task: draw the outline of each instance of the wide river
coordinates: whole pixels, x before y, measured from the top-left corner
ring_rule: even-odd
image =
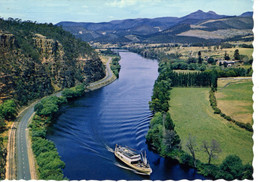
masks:
[[[158,61],[144,58],[134,53],[128,52],[120,52],[121,59],[120,61],[121,69],[119,77],[116,81],[109,85],[98,90],[88,93],[83,97],[63,108],[64,112],[60,116],[49,132],[48,138],[54,142],[62,159],[66,164],[64,171],[64,175],[71,180],[119,180],[123,179],[128,180],[141,180],[145,179],[156,180],[161,180],[200,179],[204,179],[202,176],[197,174],[193,169],[187,168],[183,168],[172,160],[163,158],[153,152],[148,150],[145,141],[145,136],[149,128],[149,123],[152,115],[148,104],[151,99],[153,86],[158,74]],[[149,177],[140,175],[119,161],[114,157],[113,150],[116,144],[126,145],[139,151],[146,150],[148,160],[152,168],[153,172]]]

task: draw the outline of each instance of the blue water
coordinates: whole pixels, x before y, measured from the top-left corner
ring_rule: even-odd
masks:
[[[123,179],[128,180],[140,180],[145,179],[156,180],[205,179],[191,168],[185,169],[170,159],[166,159],[148,150],[145,141],[145,136],[149,128],[150,119],[152,115],[148,104],[151,98],[152,94],[153,85],[158,75],[158,63],[157,61],[144,58],[134,53],[126,52],[120,52],[121,59],[120,61],[121,69],[119,79],[107,86],[98,90],[89,93],[64,108],[64,112],[53,126],[47,138],[54,142],[62,159],[66,164],[63,174],[71,180],[119,180]],[[141,175],[126,166],[114,157],[113,150],[115,144],[127,145],[140,151],[146,149],[148,159],[154,172],[149,177]]]

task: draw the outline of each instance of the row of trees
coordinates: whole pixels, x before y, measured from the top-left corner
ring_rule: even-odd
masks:
[[[119,63],[120,58],[118,57],[116,57],[112,59],[112,62],[110,66],[111,69],[117,78],[119,78],[119,72],[121,68],[120,64]]]
[[[198,147],[193,136],[188,138],[185,146],[190,154],[186,153],[180,146],[180,138],[174,130],[174,125],[172,120],[167,112],[169,108],[169,90],[174,86],[191,87],[189,86],[211,87],[212,92],[217,90],[217,79],[223,75],[228,76],[232,72],[240,76],[248,74],[248,70],[239,68],[235,69],[223,69],[219,68],[208,70],[202,72],[188,73],[179,73],[173,72],[171,62],[163,62],[161,61],[159,65],[159,75],[154,85],[152,100],[149,104],[154,116],[151,121],[148,133],[146,137],[148,146],[163,156],[167,156],[177,160],[182,164],[197,168],[200,173],[213,179],[224,179],[228,180],[237,179],[252,179],[253,167],[248,164],[243,166],[241,159],[237,156],[231,155],[226,157],[226,159],[219,165],[215,165],[211,164],[211,161],[216,158],[221,151],[220,146],[216,140],[208,141],[203,141],[201,146]],[[208,163],[203,163],[196,159],[196,151],[203,150],[208,155]],[[171,122],[173,126],[173,130],[167,131],[165,123]]]
[[[5,147],[4,148],[3,139],[4,138],[0,137],[0,179],[3,180],[5,179],[5,171],[6,173],[5,169],[6,161],[7,151]]]
[[[85,85],[81,84],[74,87],[68,89],[64,89],[61,97],[54,96],[50,96],[41,100],[41,102],[37,103],[34,108],[36,114],[33,119],[32,123],[29,125],[32,138],[32,148],[37,162],[39,174],[39,179],[50,180],[61,180],[65,179],[62,170],[65,166],[65,163],[61,160],[56,148],[53,142],[46,139],[47,128],[54,120],[58,116],[61,106],[74,99],[83,96],[85,92]]]
[[[65,166],[65,163],[61,160],[56,148],[53,142],[46,139],[47,128],[52,122],[57,115],[59,111],[61,105],[67,102],[67,99],[64,97],[50,96],[43,99],[37,104],[36,104],[34,109],[36,113],[30,125],[29,125],[32,138],[32,148],[35,158],[37,162],[39,175],[38,178],[45,180],[63,180],[64,176],[62,170]]]
[[[217,103],[213,88],[211,91],[210,89],[209,96],[210,104],[213,110],[214,110],[214,114],[221,114],[219,115],[228,121],[235,123],[236,125],[247,130],[248,131],[253,132],[253,129],[251,124],[247,123],[246,124],[241,122],[239,122],[235,120],[229,116],[225,114],[217,107]]]
[[[152,119],[150,123],[150,128],[147,135],[146,136],[146,140],[152,150],[157,152],[164,156],[168,153],[173,151],[176,150],[178,151],[181,147],[180,143],[180,139],[178,135],[175,130],[174,131],[175,126],[168,112],[157,112]]]
[[[32,138],[32,149],[36,159],[38,168],[39,174],[38,178],[44,180],[65,180],[62,170],[65,166],[65,163],[61,160],[54,143],[51,141],[46,139],[46,128],[51,122],[50,116],[49,115],[45,115],[41,117],[37,115],[35,115],[29,127],[31,132]]]
[[[16,115],[17,115],[17,111],[16,104],[13,99],[4,101],[1,105],[0,103],[0,133],[4,132],[6,129],[6,120],[10,120],[8,121],[15,119]],[[3,142],[4,137],[0,137],[0,179],[5,179],[5,168],[6,162],[7,150],[4,145]]]
[[[198,168],[200,173],[211,178],[215,180],[218,179],[232,180],[237,179],[241,180],[246,179],[253,179],[253,169],[252,165],[248,164],[244,165],[243,166],[242,161],[238,156],[234,155],[229,155],[224,159],[220,165],[215,165],[211,164],[211,161],[216,158],[218,154],[222,151],[219,144],[216,140],[212,139],[211,142],[205,141],[205,139],[199,147],[197,143],[196,142],[196,138],[193,136],[189,135],[185,145],[192,157],[187,157],[189,156],[182,157],[183,161],[184,162],[189,165]],[[207,154],[208,158],[208,163],[203,163],[200,161],[196,159],[196,154],[199,150],[203,151]]]
[[[155,82],[153,90],[152,100],[149,104],[150,108],[151,109],[153,113],[160,112],[167,112],[169,107],[169,106],[168,102],[170,98],[169,95],[169,90],[173,87],[189,87],[193,86],[198,87],[210,87],[216,89],[217,87],[217,78],[218,76],[216,71],[195,72],[193,73],[181,73],[173,72],[170,65],[165,63],[161,63],[158,70],[160,74]]]

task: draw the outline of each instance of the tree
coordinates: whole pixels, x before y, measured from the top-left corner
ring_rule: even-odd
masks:
[[[204,140],[202,143],[202,147],[201,145],[202,150],[206,152],[208,156],[208,164],[210,164],[212,159],[215,158],[217,158],[217,154],[221,152],[222,151],[219,144],[216,140],[212,139],[211,144],[210,144],[206,141]]]
[[[220,166],[221,171],[222,170],[221,174],[219,174],[218,178],[223,178],[227,180],[240,179],[242,179],[244,168],[243,164],[242,166],[242,161],[238,156],[234,155],[230,155],[226,157]]]
[[[208,63],[210,64],[214,64],[215,62],[214,58],[210,57],[209,59],[208,57]]]
[[[163,139],[163,143],[165,146],[166,153],[167,152],[169,152],[173,150],[174,149],[179,149],[180,147],[180,139],[177,133],[173,130],[165,130],[165,133]]]
[[[239,50],[237,48],[234,52],[234,59],[236,60],[240,60]]]
[[[4,118],[0,115],[0,131],[4,129],[6,125]]]
[[[168,112],[163,114],[164,124],[166,130],[174,130],[175,125],[174,124],[169,113]]]
[[[11,100],[6,100],[5,102],[0,105],[0,115],[1,115],[6,119],[13,119],[15,118],[17,114],[16,109],[16,105],[14,101],[15,100],[9,99]]]
[[[230,58],[226,51],[225,50],[224,59],[226,60],[230,60]]]
[[[196,63],[196,58],[192,57],[189,57],[188,60],[188,64],[192,63]]]
[[[201,52],[199,50],[198,55],[198,63],[201,64],[202,64],[203,59],[201,57]]]
[[[149,130],[147,136],[146,134],[146,139],[149,145],[152,146],[152,149],[159,153],[160,153],[161,149],[162,137],[162,125],[158,124],[156,125],[150,129]]]
[[[198,149],[196,141],[196,138],[190,134],[189,135],[189,136],[187,140],[186,145],[187,148],[191,154],[193,159],[193,164],[196,169],[196,158],[195,153]]]

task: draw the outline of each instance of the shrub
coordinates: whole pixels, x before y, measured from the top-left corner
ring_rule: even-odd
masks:
[[[15,104],[14,100],[10,99],[11,100],[7,100],[3,102],[0,106],[0,116],[3,116],[1,117],[7,119],[5,120],[15,119],[15,118],[17,114],[16,108],[16,104]]]

